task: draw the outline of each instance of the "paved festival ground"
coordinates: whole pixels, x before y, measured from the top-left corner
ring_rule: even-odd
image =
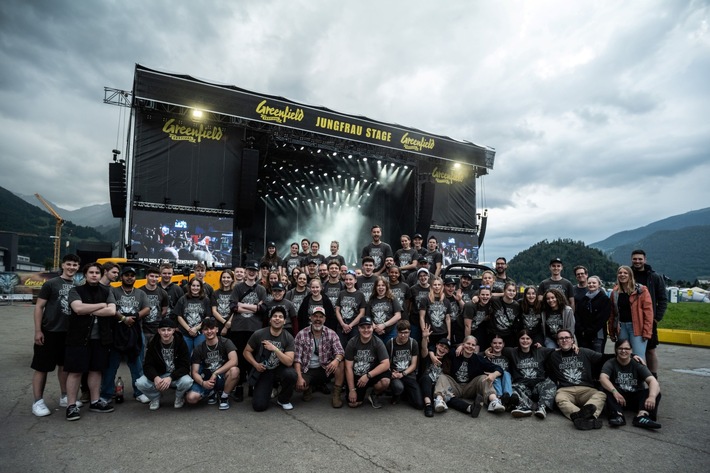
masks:
[[[659,418],[664,427],[658,431],[648,431],[629,426],[614,430],[605,425],[601,430],[579,431],[556,411],[543,421],[534,418],[514,419],[508,414],[493,415],[483,411],[477,420],[452,411],[430,419],[405,405],[388,405],[378,411],[367,405],[357,409],[331,409],[327,396],[317,393],[311,403],[302,402],[299,395],[294,397],[295,410],[286,413],[275,405],[265,413],[255,413],[248,402],[235,404],[227,412],[205,405],[175,410],[172,406],[173,393],[167,395],[160,410],[152,412],[145,406],[130,399],[110,414],[83,413],[80,421],[68,423],[58,405],[58,386],[54,375],[49,380],[45,398],[53,415],[38,419],[31,414],[32,305],[24,304],[0,307],[0,357],[3,361],[0,406],[0,472],[38,471],[167,471],[266,471],[275,472],[318,471],[417,471],[672,472],[710,472],[710,350],[669,345],[659,346],[662,399]],[[119,372],[126,381],[130,376],[124,365]]]

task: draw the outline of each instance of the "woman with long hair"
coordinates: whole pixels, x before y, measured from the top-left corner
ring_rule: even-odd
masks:
[[[520,318],[521,310],[519,303],[515,299],[517,292],[517,287],[515,283],[511,282],[507,282],[504,286],[503,296],[498,298],[494,296],[491,301],[492,309],[488,326],[490,336],[497,335],[501,337],[504,341],[506,346],[511,347],[517,346],[518,341],[514,334],[514,328]]]
[[[260,265],[266,263],[268,266],[269,272],[277,272],[281,271],[282,262],[282,258],[278,254],[275,243],[273,242],[268,242],[266,252],[260,261]]]
[[[572,309],[568,304],[567,299],[563,293],[557,289],[549,289],[543,294],[542,307],[542,326],[545,339],[545,346],[549,348],[557,348],[557,344],[556,340],[558,331],[564,329],[574,333],[575,325],[575,317]]]
[[[213,317],[218,321],[218,329],[224,337],[228,333],[224,328],[227,321],[233,315],[230,307],[231,297],[234,285],[234,273],[229,269],[225,269],[220,275],[220,284],[218,289],[214,291],[211,299],[212,313]]]
[[[366,315],[372,318],[375,334],[386,344],[388,341],[396,336],[396,324],[401,318],[402,308],[400,304],[394,297],[391,291],[386,277],[380,275],[376,280],[374,286],[373,291],[366,307]]]
[[[431,334],[431,340],[437,340],[442,337],[451,338],[451,324],[450,315],[451,309],[450,304],[445,295],[443,281],[440,277],[434,276],[431,280],[430,285],[430,289],[428,297],[422,301],[419,308],[420,326],[430,325]]]
[[[265,302],[269,302],[273,300],[272,289],[273,285],[279,282],[280,277],[278,272],[274,271],[270,271],[267,277],[266,284],[263,286],[266,290],[267,296]]]
[[[645,362],[646,343],[652,337],[653,315],[653,304],[648,289],[644,286],[635,282],[633,272],[629,266],[620,266],[617,271],[617,282],[611,294],[611,315],[609,321],[609,336],[614,342],[618,339],[627,339],[631,344],[634,354],[640,356]]]
[[[193,348],[204,341],[204,336],[201,332],[203,319],[211,314],[211,307],[209,298],[206,296],[202,281],[195,278],[188,283],[188,290],[183,297],[178,300],[173,312],[177,315],[177,320],[190,354],[192,354]]]
[[[492,310],[492,305],[490,302],[492,297],[491,286],[481,286],[478,290],[478,295],[474,296],[473,300],[464,304],[463,312],[464,324],[464,338],[472,334],[476,339],[480,348],[488,346],[489,342],[488,328],[488,324]]]
[[[286,293],[285,298],[293,303],[295,308],[297,312],[299,311],[302,303],[305,298],[308,294],[308,286],[307,288],[308,280],[307,275],[299,270],[295,278],[295,283],[291,289]],[[296,272],[294,269],[294,273]]]
[[[590,276],[587,280],[586,292],[583,298],[579,299],[575,310],[576,328],[575,333],[579,346],[591,349],[604,354],[604,350],[607,334],[607,325],[611,312],[611,305],[609,297],[601,286],[601,279],[597,276]]]
[[[533,346],[539,347],[544,345],[544,335],[542,327],[541,303],[537,296],[537,289],[533,286],[529,286],[524,289],[523,297],[520,302],[521,314],[519,321],[518,331],[526,328],[533,341]]]

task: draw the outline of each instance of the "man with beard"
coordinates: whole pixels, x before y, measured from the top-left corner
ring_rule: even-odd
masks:
[[[507,269],[508,267],[506,258],[502,257],[496,258],[495,267],[495,279],[493,284],[491,288],[493,297],[501,297],[503,296],[505,284],[511,282],[516,282],[507,276]]]
[[[325,309],[321,307],[316,307],[310,317],[310,326],[305,328],[298,333],[295,339],[295,356],[293,365],[297,376],[296,385],[296,390],[303,393],[303,400],[307,402],[313,399],[313,386],[326,384],[334,376],[334,389],[332,395],[332,406],[339,409],[343,404],[341,396],[344,379],[344,352],[337,333],[324,325],[326,320]]]
[[[373,320],[368,317],[363,317],[358,324],[359,336],[352,338],[345,349],[345,358],[346,362],[345,371],[348,387],[348,405],[352,408],[358,407],[363,403],[367,389],[372,386],[372,393],[367,397],[373,408],[378,409],[382,407],[378,397],[389,387],[390,381],[389,373],[390,363],[384,343],[377,337],[373,337]]]
[[[380,275],[385,268],[385,259],[388,257],[393,257],[394,255],[390,245],[381,241],[382,231],[380,225],[374,225],[371,229],[372,242],[363,248],[361,256],[364,265],[364,257],[372,257],[374,264],[374,275]]]
[[[473,278],[472,273],[466,272],[461,275],[460,280],[460,284],[458,290],[456,291],[460,299],[464,304],[472,301],[473,297],[475,296],[478,289],[472,286]]]
[[[646,263],[646,254],[644,250],[638,249],[632,251],[632,269],[635,281],[647,287],[652,301],[654,316],[652,332],[652,337],[648,341],[646,349],[646,361],[653,376],[657,378],[658,364],[656,349],[659,343],[658,338],[657,325],[662,319],[665,313],[668,304],[665,284],[662,276],[653,271],[652,267]]]
[[[176,388],[174,407],[179,408],[183,407],[185,394],[192,386],[193,380],[190,374],[190,356],[187,345],[184,341],[181,333],[176,330],[177,324],[170,319],[166,318],[159,321],[157,332],[158,336],[153,338],[148,344],[145,360],[143,365],[144,375],[135,383],[150,400],[149,410],[159,410],[161,395],[171,388]]]
[[[239,379],[238,357],[235,345],[228,339],[217,335],[217,322],[215,318],[209,317],[204,320],[202,325],[205,341],[196,347],[193,351],[191,362],[191,375],[194,382],[185,399],[189,404],[195,404],[206,397],[208,398],[208,404],[217,404],[217,393],[221,393],[219,397],[219,410],[226,410],[230,408],[229,401],[229,394]],[[176,408],[180,407],[176,401]]]
[[[296,372],[292,366],[294,361],[294,337],[283,329],[286,313],[283,307],[277,306],[270,311],[269,326],[256,331],[252,334],[242,355],[252,367],[248,382],[253,388],[252,408],[258,412],[265,411],[268,407],[271,399],[272,389],[275,384],[279,383],[281,387],[277,397],[277,404],[285,410],[292,410],[293,406],[290,402],[297,379]]]
[[[141,320],[149,314],[150,310],[149,302],[145,292],[135,289],[136,270],[129,266],[124,266],[121,272],[121,286],[111,288],[108,300],[109,304],[115,304],[117,322],[115,322],[114,330],[122,330],[117,324],[124,324],[130,330],[134,331],[136,340],[135,346],[128,346],[122,349],[114,344],[110,350],[108,365],[103,374],[101,389],[101,398],[109,403],[115,392],[115,378],[122,359],[125,358],[131,374],[134,399],[144,404],[151,401],[137,388],[135,383],[143,374],[142,366],[143,358],[143,338],[141,326]]]

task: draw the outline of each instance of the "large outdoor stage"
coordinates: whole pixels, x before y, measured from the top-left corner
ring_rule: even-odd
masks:
[[[330,240],[339,240],[342,253],[350,264],[359,262],[360,249],[370,241],[369,229],[374,223],[383,227],[384,239],[398,249],[400,233],[417,233],[443,235],[451,256],[474,260],[478,245],[479,223],[476,214],[476,178],[492,169],[496,152],[491,148],[413,129],[340,113],[234,87],[209,83],[186,76],[156,71],[137,65],[130,100],[132,111],[133,151],[128,155],[125,171],[120,163],[111,163],[112,206],[116,215],[126,218],[124,241],[136,257],[151,260],[167,259],[184,263],[203,259],[217,266],[234,266],[243,258],[262,257],[266,241],[276,241],[281,256],[288,252],[288,243],[305,238],[321,242],[321,253],[327,254]],[[121,173],[126,172],[127,189],[122,187]]]

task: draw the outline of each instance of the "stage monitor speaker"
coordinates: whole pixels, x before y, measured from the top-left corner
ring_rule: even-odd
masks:
[[[109,182],[110,202],[112,213],[114,218],[126,218],[126,196],[127,192],[126,187],[126,175],[125,164],[118,162],[109,163]]]
[[[433,215],[435,191],[436,187],[435,183],[430,182],[426,182],[421,185],[419,209],[419,215],[416,226],[416,232],[427,238],[431,224]],[[426,241],[424,243],[426,246]]]
[[[238,181],[235,211],[235,227],[242,229],[248,228],[252,225],[258,197],[257,190],[257,182],[259,170],[259,151],[256,149],[244,149],[242,155],[240,173]]]

